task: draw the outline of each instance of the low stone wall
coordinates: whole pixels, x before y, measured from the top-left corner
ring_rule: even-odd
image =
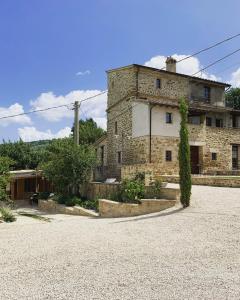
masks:
[[[110,184],[95,182],[91,182],[81,187],[80,191],[81,195],[89,199],[95,199],[99,198],[102,199],[111,199],[111,196],[117,192],[118,192],[120,187],[120,183]],[[158,196],[163,199],[172,200],[179,200],[180,194],[180,190],[176,188],[168,188],[162,187]],[[145,186],[145,197],[148,198],[154,198],[154,188],[151,186]]]
[[[239,177],[229,176],[230,177],[222,176],[192,176],[192,184],[195,185],[217,186],[222,187],[240,187],[240,175]],[[179,183],[179,176],[163,175],[159,176],[160,179],[166,181],[170,183]]]
[[[39,200],[38,203],[38,209],[49,213],[56,213],[74,215],[87,216],[94,217],[98,216],[98,214],[90,210],[85,209],[79,206],[69,207],[59,204],[55,201],[51,200]]]
[[[148,214],[161,211],[174,206],[176,204],[176,200],[172,200],[150,199],[142,199],[140,204],[121,203],[103,199],[102,199],[100,200],[99,201],[99,213],[100,217],[129,217],[141,215]]]

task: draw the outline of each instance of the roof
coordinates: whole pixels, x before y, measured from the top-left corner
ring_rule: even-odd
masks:
[[[35,177],[37,175],[41,175],[42,171],[38,170],[39,171],[32,169],[28,169],[24,170],[20,170],[10,171],[10,173],[11,177],[16,178],[20,178]]]
[[[188,78],[193,80],[205,82],[211,84],[222,85],[220,86],[230,87],[231,85],[227,83],[216,81],[208,79],[204,79],[199,77],[187,75],[185,74],[172,72],[156,68],[146,66],[138,64],[133,64],[129,65],[121,67],[108,70],[106,71],[109,72],[131,68],[133,67],[142,68],[158,72],[178,76]]]
[[[96,146],[106,139],[107,138],[107,134],[106,133],[103,135],[95,141],[94,145]]]

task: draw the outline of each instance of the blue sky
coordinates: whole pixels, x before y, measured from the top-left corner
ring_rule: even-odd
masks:
[[[105,90],[107,85],[105,70],[133,63],[145,64],[158,67],[164,62],[165,56],[174,54],[181,55],[187,55],[232,35],[240,32],[239,20],[240,2],[236,0],[225,1],[221,0],[184,1],[140,0],[67,0],[10,0],[2,0],[0,6],[0,116],[29,111],[28,110],[70,103],[75,100],[79,100]],[[15,140],[20,136],[25,140],[48,138],[67,135],[72,124],[73,111],[66,109],[5,120],[0,122],[0,138]],[[190,73],[240,47],[240,37],[232,41],[179,65],[179,72]],[[230,58],[208,70],[203,76],[230,82],[238,86],[240,82],[240,52]],[[95,100],[87,102],[83,105],[81,114],[83,118],[93,116],[100,126],[105,126],[106,95],[102,95]]]

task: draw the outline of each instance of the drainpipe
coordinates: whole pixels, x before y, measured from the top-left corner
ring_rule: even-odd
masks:
[[[150,103],[149,118],[149,163],[153,162],[152,161],[152,110],[155,105],[151,105]]]

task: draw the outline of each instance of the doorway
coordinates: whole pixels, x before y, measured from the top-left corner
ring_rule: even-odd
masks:
[[[197,146],[190,146],[190,155],[191,169],[191,173],[194,174],[199,174],[200,172],[199,155],[199,147]]]

